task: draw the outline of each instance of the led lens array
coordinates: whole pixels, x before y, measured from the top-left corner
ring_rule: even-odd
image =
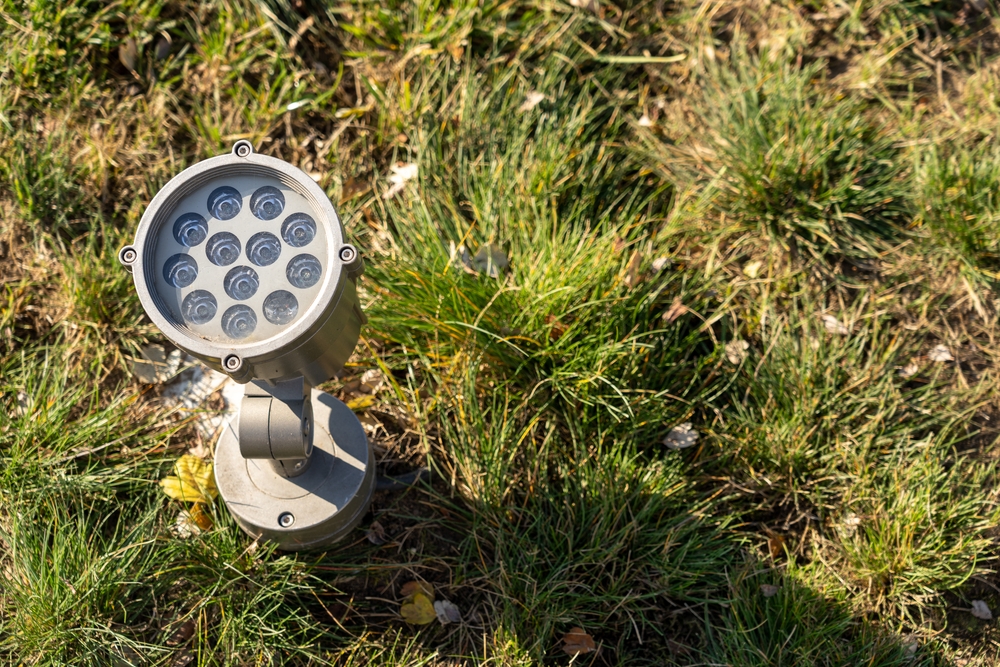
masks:
[[[183,326],[208,339],[225,338],[237,342],[264,340],[279,333],[304,312],[301,304],[315,301],[328,257],[327,238],[320,231],[309,203],[299,194],[265,178],[241,177],[228,184],[211,183],[180,202],[159,238],[158,260],[162,266],[156,281],[160,295]]]

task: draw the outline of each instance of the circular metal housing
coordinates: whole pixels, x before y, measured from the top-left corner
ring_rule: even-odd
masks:
[[[313,389],[311,395],[313,417],[312,448],[307,468],[302,474],[292,477],[279,475],[267,460],[242,458],[235,423],[227,425],[216,447],[215,464],[216,484],[230,511],[241,528],[250,535],[276,544],[282,550],[297,550],[322,548],[342,538],[361,521],[369,506],[375,486],[375,469],[373,455],[363,427],[349,407],[329,394]]]
[[[302,376],[313,386],[327,380],[341,368],[355,347],[364,318],[359,307],[355,283],[359,271],[354,247],[347,244],[339,216],[323,190],[305,173],[282,160],[253,153],[249,143],[241,140],[230,153],[197,163],[174,178],[156,195],[142,217],[133,244],[122,249],[118,257],[132,273],[140,301],[155,325],[178,347],[243,383],[250,379],[279,380]]]

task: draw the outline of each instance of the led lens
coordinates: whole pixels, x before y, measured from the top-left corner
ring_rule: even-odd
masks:
[[[165,280],[171,285],[176,288],[183,288],[192,284],[198,276],[198,267],[196,262],[193,257],[185,254],[175,254],[166,261],[163,268],[163,275]]]
[[[181,308],[183,318],[188,322],[195,325],[202,325],[207,323],[213,319],[216,313],[218,305],[214,296],[209,292],[205,290],[195,290],[189,294],[183,299]]]
[[[281,191],[274,187],[270,186],[265,186],[256,190],[251,197],[250,204],[251,210],[254,216],[262,220],[271,220],[279,216],[283,211],[285,204],[285,199]]]
[[[296,213],[289,216],[283,223],[281,229],[282,237],[289,246],[296,247],[302,247],[308,244],[314,239],[317,229],[316,224],[312,217],[304,213]]]
[[[263,305],[263,310],[265,318],[273,324],[280,325],[286,324],[292,321],[297,314],[298,308],[298,304],[297,300],[293,294],[284,290],[278,290],[268,295],[265,299]]]
[[[217,266],[227,266],[233,263],[239,258],[241,250],[241,245],[239,240],[234,234],[227,232],[219,232],[210,237],[206,246],[206,253],[210,261]]]
[[[251,237],[247,243],[246,252],[247,256],[253,264],[261,267],[270,265],[277,261],[281,251],[281,245],[279,239],[274,235],[268,232],[259,232]]]
[[[252,334],[256,327],[257,323],[257,318],[255,313],[249,306],[238,304],[231,307],[224,312],[221,320],[223,331],[232,338],[237,339],[242,339]]]
[[[245,266],[238,266],[228,272],[224,279],[224,288],[227,294],[232,298],[236,300],[245,300],[251,298],[257,291],[259,287],[259,278],[256,272],[252,268]]]
[[[193,247],[198,245],[206,239],[208,232],[208,228],[207,223],[203,217],[195,213],[188,213],[179,217],[175,222],[173,226],[173,236],[178,243],[187,247]]]
[[[294,286],[298,288],[303,289],[311,287],[317,283],[321,277],[322,269],[320,262],[316,257],[308,254],[303,254],[295,257],[288,263],[286,270],[286,276],[289,282]]]
[[[227,186],[217,188],[210,193],[208,200],[208,209],[214,217],[220,220],[230,220],[238,215],[242,207],[242,196],[235,188]]]

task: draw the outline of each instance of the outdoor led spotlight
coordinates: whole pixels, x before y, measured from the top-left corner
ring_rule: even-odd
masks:
[[[219,493],[240,526],[250,535],[277,543],[280,548],[292,550],[322,547],[340,539],[361,520],[369,505],[376,481],[370,446],[358,418],[339,399],[313,388],[338,373],[354,349],[366,319],[359,306],[356,283],[364,268],[357,249],[348,243],[339,216],[323,190],[305,173],[280,159],[255,154],[249,141],[238,141],[230,153],[197,163],[176,176],[155,196],[142,217],[133,244],[120,249],[119,260],[132,274],[142,307],[167,338],[178,347],[246,386],[236,426],[229,424],[215,447],[215,475]]]

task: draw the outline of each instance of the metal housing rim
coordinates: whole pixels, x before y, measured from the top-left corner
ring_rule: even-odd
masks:
[[[347,277],[338,251],[345,243],[343,226],[337,213],[323,189],[306,174],[296,167],[279,159],[254,153],[242,158],[232,153],[207,159],[189,167],[173,178],[155,196],[141,218],[133,244],[138,254],[131,266],[135,286],[144,310],[153,322],[172,342],[196,356],[209,359],[220,359],[234,353],[252,365],[275,357],[298,346],[322,326],[339,303]],[[156,249],[149,243],[155,238],[153,232],[168,221],[164,219],[182,199],[211,179],[229,174],[271,177],[305,197],[325,220],[318,221],[327,235],[330,251],[322,288],[308,310],[292,325],[272,338],[252,343],[214,342],[193,335],[164,313],[154,292],[152,275],[146,275],[152,268],[145,261]]]

